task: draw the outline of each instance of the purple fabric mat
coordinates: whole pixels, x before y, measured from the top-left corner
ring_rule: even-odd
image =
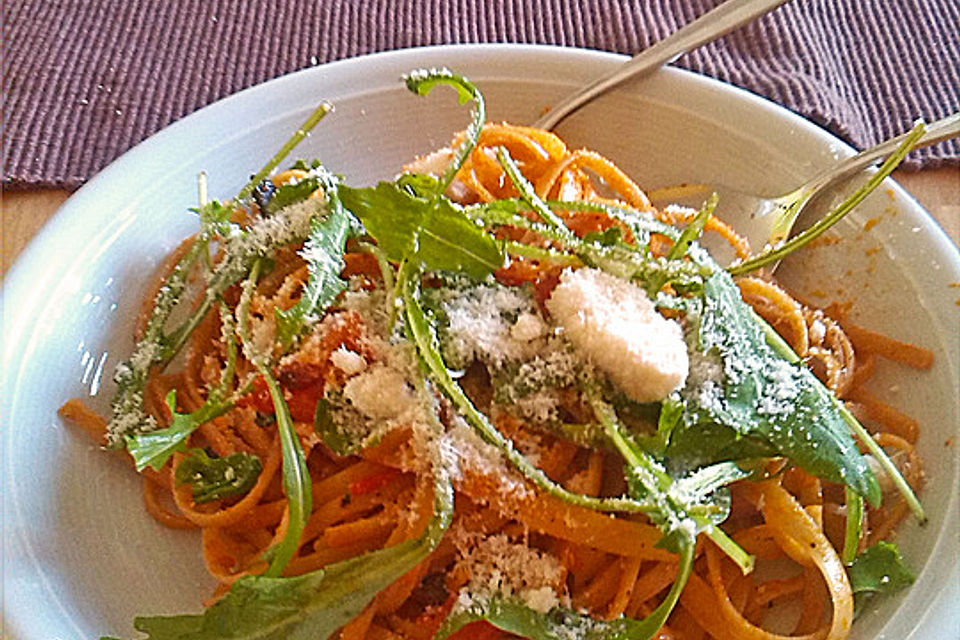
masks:
[[[491,42],[546,43],[634,53],[719,3],[715,0],[150,0],[6,0],[3,12],[3,187],[77,187],[120,154],[159,129],[206,104],[251,85],[311,65],[377,51],[442,43]],[[955,0],[794,0],[772,14],[680,60],[679,65],[752,90],[807,116],[860,148],[906,130],[917,116],[930,121],[960,109],[960,4]],[[960,146],[954,141],[911,154],[910,166],[960,165]]]

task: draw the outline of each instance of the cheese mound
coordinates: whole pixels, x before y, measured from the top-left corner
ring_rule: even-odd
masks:
[[[571,343],[599,368],[605,372],[628,396],[639,402],[658,401],[683,386],[689,371],[689,358],[679,322],[661,317],[644,290],[634,284],[593,268],[564,271],[546,306]]]

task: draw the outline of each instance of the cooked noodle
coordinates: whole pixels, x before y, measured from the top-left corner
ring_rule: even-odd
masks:
[[[642,516],[610,515],[562,501],[482,458],[482,448],[474,459],[466,453],[456,482],[456,513],[453,525],[437,549],[415,569],[383,591],[339,633],[342,639],[432,638],[461,591],[479,578],[477,565],[463,560],[464,549],[506,549],[552,567],[533,588],[545,587],[597,618],[643,617],[655,609],[677,574],[677,555],[656,546],[662,532]],[[847,636],[854,616],[851,588],[838,553],[843,546],[846,506],[844,488],[774,459],[768,466],[769,479],[740,481],[732,487],[732,512],[723,529],[762,564],[789,566],[786,575],[760,571],[744,576],[714,543],[701,536],[693,575],[659,638],[839,639]],[[345,350],[375,362],[367,321],[354,311],[338,308],[329,311],[318,332],[276,367],[305,452],[312,483],[313,509],[286,576],[301,573],[421,536],[433,512],[433,484],[415,460],[423,454],[411,429],[396,428],[356,455],[338,456],[314,433],[314,410],[324,388],[344,388],[347,374],[332,363],[336,351]],[[281,479],[281,446],[266,388],[256,382],[237,407],[207,423],[190,436],[189,445],[221,457],[243,451],[263,461],[257,482],[242,496],[196,504],[189,483],[177,486],[175,478],[187,455],[178,451],[162,471],[143,473],[146,510],[163,526],[200,529],[207,568],[220,584],[214,600],[242,576],[266,571],[265,551],[285,537],[289,514]],[[893,358],[917,368],[930,367],[931,354],[802,304],[777,283],[762,277],[743,277],[738,282],[745,299],[872,429],[879,444],[891,451],[915,491],[923,486],[923,471],[915,449],[918,424],[866,391],[878,358]],[[465,203],[514,197],[518,194],[496,158],[497,148],[506,148],[542,198],[554,200],[616,201],[644,211],[654,210],[643,191],[610,161],[591,151],[570,151],[556,135],[533,128],[489,124],[461,170],[452,191]],[[535,449],[537,464],[556,483],[590,496],[620,495],[625,485],[620,457],[540,429],[522,416],[501,412],[495,417],[498,428],[522,448]],[[174,388],[181,412],[197,410],[217,381],[225,360],[220,313],[214,309],[190,338],[184,362],[175,373],[154,372],[147,386],[146,407],[162,427],[173,418],[165,400]],[[259,281],[251,303],[255,331],[270,331],[274,309],[288,309],[299,296],[308,275],[304,261],[293,247],[279,253],[270,273]],[[521,257],[495,274],[502,285],[532,284],[541,305],[558,282],[558,267]],[[896,525],[910,512],[905,502],[890,494],[881,508],[867,508],[865,546],[896,534]],[[383,287],[384,278],[377,261],[356,246],[350,248],[345,272],[361,290]],[[574,232],[581,236],[622,224],[603,211],[557,211]],[[60,413],[104,443],[106,422],[74,399]],[[489,400],[489,373],[472,367],[461,382],[479,407]],[[727,239],[741,258],[749,254],[748,244],[721,221],[711,218],[706,229]],[[461,639],[511,637],[486,623],[472,623],[454,636]],[[693,214],[674,208],[656,214],[670,224],[688,223]],[[242,357],[237,365],[238,379],[254,376],[255,368]],[[530,239],[530,231],[502,226],[500,236]],[[769,611],[793,611],[792,616],[772,627]],[[168,272],[190,245],[189,240],[165,263]],[[273,177],[275,185],[299,177],[292,171]],[[654,243],[665,253],[672,242],[664,236]],[[576,402],[565,408],[575,415]]]

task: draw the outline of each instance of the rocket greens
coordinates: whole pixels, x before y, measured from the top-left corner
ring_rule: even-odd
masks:
[[[177,469],[175,476],[177,485],[190,484],[194,501],[199,504],[247,493],[255,484],[262,469],[262,463],[256,455],[239,452],[220,458],[212,458],[202,449],[192,449]]]
[[[348,284],[341,278],[347,242],[360,237],[375,251],[406,338],[416,349],[423,371],[420,393],[444,395],[454,410],[532,484],[564,501],[598,511],[644,513],[662,532],[661,546],[679,555],[679,575],[659,606],[646,619],[599,621],[558,606],[542,614],[511,598],[494,598],[455,608],[437,637],[445,638],[472,621],[486,620],[502,629],[540,640],[568,637],[644,640],[653,636],[670,615],[693,568],[697,535],[707,534],[747,573],[754,560],[719,528],[731,508],[727,486],[749,475],[737,465],[759,457],[779,455],[815,474],[846,486],[852,499],[880,503],[880,486],[850,432],[865,433],[825,386],[771,335],[772,331],[743,300],[733,279],[696,242],[717,203],[713,198],[682,232],[644,213],[608,204],[548,201],[540,198],[505,149],[497,157],[521,197],[465,207],[444,195],[458,169],[476,145],[485,121],[484,97],[469,80],[445,70],[413,72],[405,79],[411,91],[424,96],[440,83],[455,87],[462,103],[474,102],[475,114],[443,177],[408,175],[367,188],[351,188],[316,164],[301,181],[276,188],[266,177],[330,108],[323,104],[231,203],[201,203],[202,230],[159,291],[143,337],[130,360],[119,367],[110,433],[114,446],[126,446],[139,468],[161,468],[199,426],[231,409],[253,382],[236,379],[235,362],[240,348],[270,392],[283,452],[282,478],[289,507],[286,536],[268,552],[266,575],[242,577],[221,600],[200,615],[138,618],[135,626],[152,640],[236,638],[328,637],[363,610],[378,593],[419,563],[438,545],[453,516],[452,482],[438,452],[433,458],[435,514],[424,536],[295,577],[281,577],[297,550],[312,507],[311,480],[302,446],[274,369],[280,356],[291,351],[337,300]],[[712,362],[717,373],[638,411],[654,416],[655,434],[634,432],[623,419],[630,409],[598,373],[578,381],[597,422],[592,434],[622,456],[627,480],[626,496],[602,498],[576,493],[550,479],[472,402],[449,369],[438,332],[444,319],[424,303],[423,276],[452,273],[474,285],[484,283],[519,254],[559,266],[588,265],[640,285],[660,307],[682,311],[690,357]],[[201,320],[217,309],[222,316],[228,358],[220,382],[197,411],[179,413],[175,391],[167,397],[172,422],[162,430],[142,409],[148,371],[169,363]],[[262,271],[280,247],[303,241],[309,276],[298,303],[276,313],[277,339],[269,348],[255,347],[250,324],[250,301]],[[177,482],[192,484],[197,503],[237,495],[249,490],[260,471],[259,459],[248,456],[214,459],[195,449],[179,468]],[[856,591],[865,593],[909,583],[895,547],[884,542],[857,557],[850,570]],[[630,243],[619,228],[579,237],[565,225],[561,211],[604,211],[631,229]],[[171,332],[166,327],[196,269],[205,270],[207,289],[186,321]],[[339,452],[354,450],[333,427],[325,398],[315,411],[317,432]],[[523,228],[550,242],[549,247],[497,239],[493,231],[505,225]],[[235,210],[254,201],[260,215],[244,228],[231,221]],[[653,256],[651,235],[663,234],[675,242],[665,257]],[[223,303],[227,290],[239,285],[242,291],[235,312]],[[917,511],[920,504],[897,472],[895,482]],[[896,471],[882,450],[871,450],[888,474]],[[856,551],[860,527],[848,528],[848,550]],[[216,242],[224,257],[214,264],[209,253]]]

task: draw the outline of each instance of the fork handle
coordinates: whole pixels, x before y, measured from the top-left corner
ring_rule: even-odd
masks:
[[[535,127],[551,129],[569,115],[598,96],[628,79],[642,77],[675,60],[685,53],[726,34],[783,4],[787,0],[728,0],[689,23],[635,56],[613,71],[567,97],[534,123]]]
[[[851,176],[883,159],[896,150],[909,133],[904,133],[865,150],[851,157],[812,179],[808,183],[815,192],[836,180],[840,180]],[[945,140],[960,136],[960,112],[956,112],[944,118],[927,125],[925,132],[917,141],[914,148],[920,148],[932,145]]]

